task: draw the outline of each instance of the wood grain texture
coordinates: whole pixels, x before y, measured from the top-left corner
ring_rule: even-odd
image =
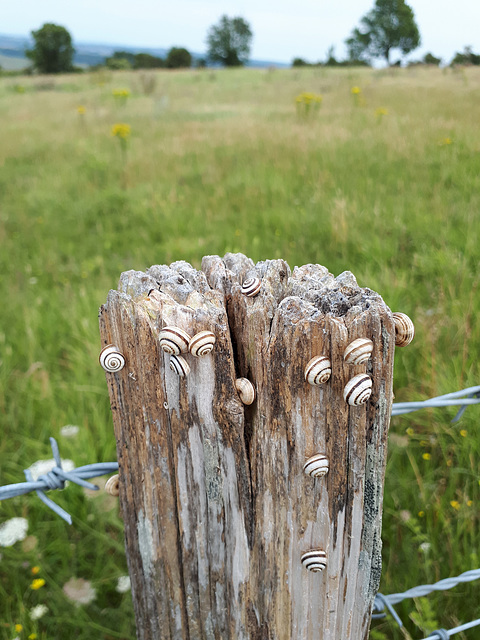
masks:
[[[183,262],[122,274],[118,291],[111,291],[99,314],[102,346],[113,342],[126,357],[126,367],[118,373],[107,373],[120,470],[120,498],[139,639],[359,640],[368,638],[371,611],[381,572],[381,516],[387,437],[391,407],[395,331],[391,313],[378,294],[358,287],[353,275],[346,272],[335,279],[324,266],[308,265],[291,270],[282,259],[255,264],[240,253],[205,257],[200,272]],[[166,325],[178,326],[191,335],[203,330],[213,331],[217,340],[212,353],[200,359],[186,354],[192,373],[182,380],[169,370],[168,357],[158,346],[158,333]],[[373,394],[364,406],[349,407],[342,398],[347,381],[362,372],[373,378]],[[326,355],[332,362],[332,379],[317,387],[304,381],[304,367],[314,355]],[[343,359],[344,348],[359,336],[373,340],[372,358],[362,365],[346,365]],[[317,452],[328,456],[330,471],[324,478],[312,478],[302,472],[305,461]],[[301,556],[312,548],[326,551],[327,567],[320,573],[309,572],[301,565]],[[251,406],[242,405],[235,389],[235,380],[241,376],[253,382],[258,396]],[[250,298],[241,293],[241,283],[248,277],[262,278],[259,295]]]

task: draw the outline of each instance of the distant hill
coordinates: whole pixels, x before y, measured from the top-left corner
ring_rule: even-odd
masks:
[[[90,43],[74,42],[75,53],[74,58],[74,64],[85,67],[103,63],[106,58],[112,55],[114,51],[126,51],[134,54],[145,53],[164,58],[168,52],[168,48],[149,48],[133,47],[121,44],[114,44]],[[18,70],[27,67],[29,62],[25,55],[25,49],[32,47],[33,43],[30,37],[0,34],[0,65],[7,70]],[[252,67],[267,67],[271,66],[286,67],[290,65],[273,61],[259,60],[250,60],[247,66]],[[191,52],[194,59],[204,58],[206,54],[202,53]]]

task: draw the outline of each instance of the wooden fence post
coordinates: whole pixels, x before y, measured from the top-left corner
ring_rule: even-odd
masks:
[[[139,639],[240,640],[360,640],[368,637],[373,600],[379,585],[381,566],[381,517],[387,437],[391,408],[395,329],[391,312],[377,293],[359,287],[349,271],[335,278],[324,267],[309,264],[291,271],[283,259],[256,263],[241,254],[227,254],[224,258],[205,256],[200,272],[184,262],[122,274],[118,291],[110,291],[99,316],[102,347],[112,344],[124,355],[125,367],[107,374],[119,462],[120,502],[125,525],[125,540]],[[191,336],[203,331],[213,331],[216,341],[212,352],[200,358],[185,353],[179,367],[190,367],[190,374],[182,378],[170,369],[171,358],[159,345],[159,333],[166,326],[180,328]],[[331,362],[331,377],[316,386],[305,381],[305,368],[314,356],[325,356],[319,363],[320,378]],[[254,404],[242,404],[235,383],[238,378],[247,378],[257,390]],[[363,405],[349,405],[344,398],[346,383],[362,373],[348,399],[361,396],[372,380],[371,396]],[[350,364],[344,360],[345,347],[358,338],[368,339],[354,353],[365,350],[366,361]],[[241,285],[253,278],[261,280],[257,295],[247,296]],[[304,472],[304,464],[312,457],[310,467],[329,473],[313,477]],[[305,567],[313,562],[323,571],[314,572]]]

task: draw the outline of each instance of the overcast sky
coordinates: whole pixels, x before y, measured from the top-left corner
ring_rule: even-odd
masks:
[[[323,60],[330,45],[335,45],[337,58],[345,54],[343,43],[359,20],[374,4],[374,0],[113,0],[27,0],[10,1],[2,0],[0,31],[5,34],[26,35],[46,22],[54,22],[66,27],[76,41],[151,47],[183,46],[194,52],[204,53],[207,29],[223,15],[244,17],[251,25],[254,34],[251,58],[290,63],[294,57],[302,57],[310,61]],[[422,38],[422,47],[409,57],[418,58],[428,51],[449,61],[455,51],[462,50],[465,45],[471,45],[476,53],[480,52],[480,0],[412,0],[409,5],[413,8]]]

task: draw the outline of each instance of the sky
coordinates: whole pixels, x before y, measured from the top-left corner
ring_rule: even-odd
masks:
[[[67,28],[76,42],[119,44],[143,47],[161,47],[182,46],[198,54],[206,51],[205,41],[208,28],[224,14],[230,17],[241,16],[249,22],[254,34],[250,58],[289,63],[295,56],[313,62],[325,59],[328,48],[333,44],[337,58],[345,56],[344,41],[363,15],[373,7],[374,0],[173,0],[167,2],[159,0],[66,0],[0,0],[2,6],[1,33],[15,35],[26,35],[46,22],[54,22]],[[412,0],[408,3],[413,9],[422,38],[422,46],[409,57],[417,59],[429,51],[448,62],[455,53],[469,44],[477,54],[480,50],[480,0]],[[397,51],[392,51],[392,60],[398,59]]]

